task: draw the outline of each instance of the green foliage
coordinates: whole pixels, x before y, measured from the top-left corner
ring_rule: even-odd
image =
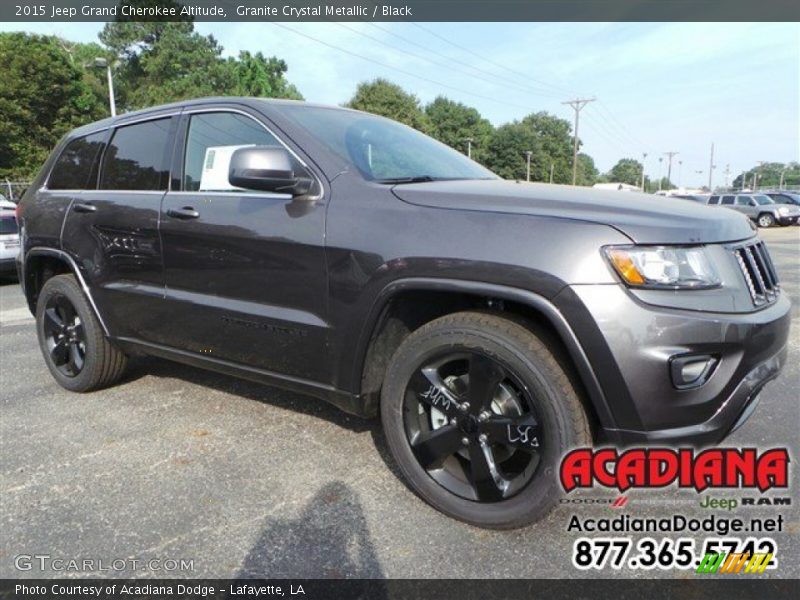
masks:
[[[588,155],[584,153],[579,153],[577,163],[577,174],[576,185],[581,186],[591,186],[598,182],[599,172],[595,165],[594,160]]]
[[[526,180],[526,151],[532,151],[532,180],[534,180],[534,170],[533,157],[541,152],[540,143],[533,131],[518,121],[514,121],[496,128],[490,140],[486,166],[502,178],[522,180]]]
[[[760,188],[778,188],[781,181],[781,174],[783,174],[783,186],[800,186],[800,163],[796,162],[791,162],[786,164],[782,163],[770,162],[752,168],[745,172],[746,182],[746,187],[752,187],[754,175],[758,174],[757,185]],[[734,180],[732,184],[733,188],[741,188],[743,182],[741,173]]]
[[[641,186],[641,181],[643,166],[639,161],[631,158],[623,158],[618,161],[606,175],[607,179],[611,182],[618,183],[616,182],[637,186]]]
[[[431,126],[428,117],[423,111],[416,96],[406,92],[399,86],[384,79],[379,78],[369,82],[364,82],[359,85],[354,95],[346,106],[359,110],[386,117],[405,124],[426,133],[431,132]]]
[[[103,97],[91,84],[80,64],[59,38],[15,32],[0,34],[0,113],[4,116],[0,121],[0,177],[16,180],[33,178],[52,148],[61,136],[72,128],[105,116]]]
[[[288,83],[284,77],[288,67],[284,61],[275,57],[266,58],[260,51],[255,54],[245,51],[241,51],[237,59],[228,58],[227,65],[232,72],[234,84],[231,90],[232,95],[287,98],[291,99],[302,100],[302,96],[294,85]]]
[[[526,176],[526,152],[531,150],[531,181],[549,182],[551,166],[553,170],[553,183],[572,183],[572,141],[569,122],[544,112],[539,112],[529,115],[522,120],[503,125],[495,130],[490,142],[486,165],[503,178],[524,180]]]
[[[425,107],[425,113],[430,123],[430,134],[440,141],[466,154],[467,152],[468,139],[472,139],[472,159],[485,164],[488,156],[488,148],[493,130],[491,123],[480,115],[479,110],[440,96]]]

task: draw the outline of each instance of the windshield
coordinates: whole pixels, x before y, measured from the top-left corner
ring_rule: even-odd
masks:
[[[457,151],[409,127],[388,119],[363,113],[330,108],[300,105],[279,105],[274,108],[319,140],[330,150],[353,165],[367,180],[385,183],[409,183],[417,181],[427,181],[461,179],[496,179],[496,175]]]
[[[772,199],[765,195],[754,195],[753,197],[759,205],[775,204],[774,203]]]

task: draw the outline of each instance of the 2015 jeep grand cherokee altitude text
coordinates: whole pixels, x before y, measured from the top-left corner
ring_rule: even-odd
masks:
[[[390,450],[409,484],[433,506],[454,517],[485,527],[512,528],[540,519],[558,500],[557,467],[566,450],[595,443],[716,443],[747,418],[764,383],[776,376],[785,360],[791,305],[781,288],[766,249],[746,217],[732,212],[642,195],[504,181],[457,152],[401,124],[361,112],[286,101],[222,98],[185,102],[124,115],[74,130],[59,144],[19,206],[22,246],[18,267],[47,366],[59,384],[73,391],[95,390],[119,379],[129,354],[146,353],[311,394],[361,416],[380,414]]]

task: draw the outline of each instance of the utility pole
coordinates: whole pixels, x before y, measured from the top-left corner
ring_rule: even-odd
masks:
[[[645,192],[645,162],[648,154],[644,151],[642,154],[643,159],[642,163],[641,182],[641,186],[642,192]]]
[[[709,171],[709,175],[708,184],[709,192],[713,192],[712,182],[713,178],[713,172],[715,168],[714,161],[714,144],[712,141],[710,153]]]
[[[572,186],[576,185],[577,175],[577,164],[578,142],[579,115],[581,110],[589,103],[597,99],[593,97],[591,98],[578,98],[571,100],[562,102],[562,104],[569,105],[573,108],[575,114],[574,125],[573,163],[573,169]]]
[[[672,161],[673,157],[680,153],[676,151],[671,151],[669,152],[664,152],[668,159],[668,163],[667,182],[671,184],[671,175]]]
[[[554,167],[554,163],[551,163],[550,174],[549,183],[551,184],[553,183]]]
[[[729,186],[730,164],[726,164],[726,167],[724,172],[725,178],[725,188],[728,188]]]
[[[471,158],[471,147],[474,140],[472,137],[469,137],[464,140],[467,142],[468,158]]]
[[[755,193],[757,191],[757,187],[759,179],[761,175],[761,168],[765,161],[757,161],[757,166],[754,172],[753,178],[752,189]]]
[[[526,171],[526,181],[530,183],[530,175],[531,159],[532,151],[527,151],[525,152],[526,156],[526,160],[527,164]]]
[[[777,189],[781,190],[783,189],[785,173],[786,172],[786,168],[784,168],[781,172],[779,186],[779,188]]]
[[[682,160],[679,160],[678,163],[679,167],[677,184],[679,189],[681,187],[682,175]]]

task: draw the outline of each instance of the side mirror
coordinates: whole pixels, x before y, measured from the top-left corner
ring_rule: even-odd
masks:
[[[294,171],[289,153],[283,148],[263,146],[243,147],[234,151],[230,160],[228,180],[231,185],[247,189],[279,193],[286,193],[296,197],[307,194],[311,189],[313,182],[312,178],[296,175]]]

